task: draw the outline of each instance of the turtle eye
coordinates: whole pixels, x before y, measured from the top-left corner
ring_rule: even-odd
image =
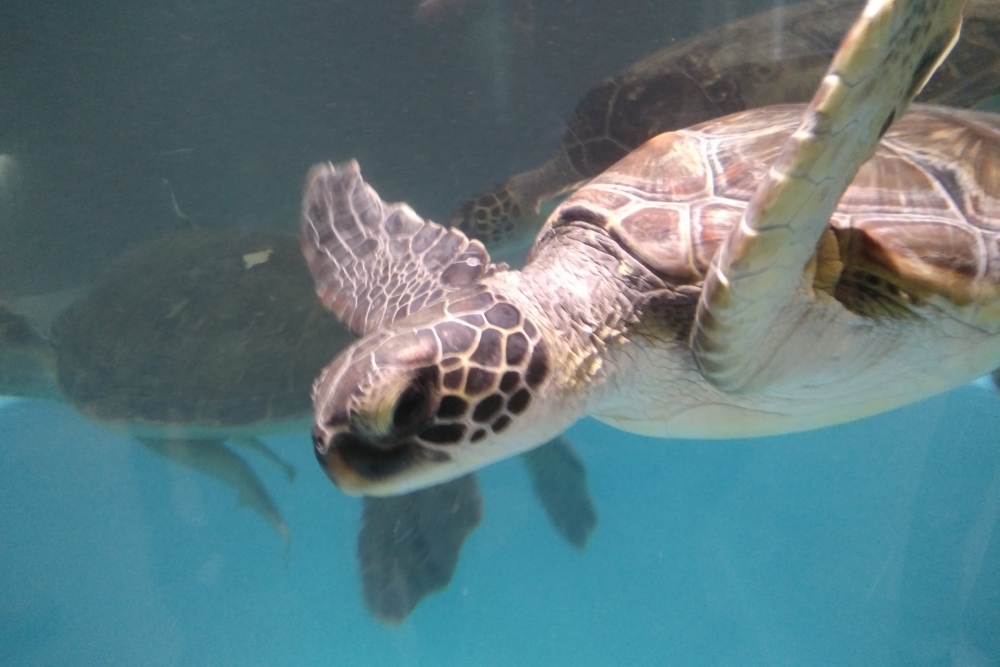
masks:
[[[397,434],[409,433],[416,430],[425,420],[430,412],[430,402],[427,390],[426,383],[417,378],[407,386],[399,396],[395,403],[392,414],[392,433]]]
[[[371,390],[360,395],[352,413],[352,424],[373,441],[392,446],[396,444],[396,440],[413,434],[428,420],[433,410],[434,390],[437,375],[433,367],[416,371],[407,371],[386,376]]]

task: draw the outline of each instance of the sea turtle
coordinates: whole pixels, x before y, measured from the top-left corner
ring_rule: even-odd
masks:
[[[307,176],[302,209],[302,244],[321,300],[362,337],[327,366],[315,382],[313,442],[318,459],[333,482],[351,494],[392,495],[439,482],[534,446],[588,414],[623,430],[661,437],[730,438],[794,432],[861,418],[965,384],[1000,365],[1000,115],[924,105],[902,114],[955,41],[961,24],[962,0],[871,0],[849,31],[809,106],[789,105],[752,110],[654,138],[567,199],[551,214],[520,272],[492,264],[482,243],[423,219],[405,204],[385,204],[362,179],[357,163],[315,165]]]
[[[812,0],[760,13],[664,48],[603,81],[585,95],[568,122],[560,144],[544,164],[515,175],[462,203],[448,223],[484,243],[493,255],[511,256],[527,247],[545,219],[539,214],[542,203],[597,175],[653,136],[743,110],[774,104],[808,102],[843,35],[861,7],[861,0]],[[1000,3],[996,0],[969,0],[962,37],[945,66],[919,96],[918,100],[968,108],[1000,92]]]
[[[311,413],[309,391],[314,375],[331,356],[354,340],[350,332],[316,301],[295,234],[184,229],[128,251],[87,294],[56,317],[50,340],[17,314],[0,306],[0,394],[67,400],[83,415],[130,433],[157,454],[218,479],[236,490],[241,502],[265,518],[282,536],[288,536],[284,519],[254,470],[226,442],[249,446],[283,467],[291,479],[295,471],[256,439],[262,434],[308,430]],[[358,551],[365,599],[378,618],[395,622],[404,619],[422,597],[448,584],[464,540],[480,521],[481,501],[475,479],[471,477],[400,499],[365,501]],[[561,437],[524,460],[538,496],[561,536],[582,549],[596,521],[580,461]],[[404,521],[414,525],[403,535],[396,524]]]

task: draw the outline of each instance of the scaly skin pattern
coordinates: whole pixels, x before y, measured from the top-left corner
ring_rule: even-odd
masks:
[[[413,478],[421,484],[449,479],[503,457],[526,451],[559,434],[589,408],[593,394],[612,369],[608,349],[622,343],[630,321],[637,321],[645,293],[664,284],[634,262],[601,230],[570,224],[562,228],[523,272],[497,270],[479,283],[454,292],[436,304],[401,319],[352,346],[320,374],[313,393],[317,408],[317,452],[327,472],[344,490],[375,495],[410,491]]]

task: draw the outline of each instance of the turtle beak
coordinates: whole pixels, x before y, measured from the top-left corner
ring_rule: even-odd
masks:
[[[330,480],[342,491],[349,496],[364,496],[370,485],[366,480],[354,471],[337,451],[334,450],[322,460],[321,464]]]
[[[346,494],[353,496],[363,495],[365,486],[364,479],[353,470],[347,463],[339,450],[332,444],[337,432],[325,428],[319,424],[315,424],[312,433],[315,457],[331,481]]]
[[[345,438],[351,437],[347,426],[328,428],[318,423],[313,426],[313,438],[314,450],[317,460],[330,480],[347,495],[356,496],[364,495],[371,485],[370,481],[360,474],[348,461],[344,455]],[[337,446],[338,441],[342,446]]]
[[[317,423],[313,428],[313,441],[316,458],[332,482],[346,494],[354,496],[387,496],[398,495],[445,481],[458,475],[447,464],[452,460],[445,454],[430,450],[413,441],[406,441],[389,449],[373,444],[351,431],[348,425],[325,425]]]

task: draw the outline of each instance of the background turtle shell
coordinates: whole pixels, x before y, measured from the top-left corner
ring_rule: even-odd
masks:
[[[861,9],[861,0],[811,0],[758,13],[663,48],[594,86],[577,105],[557,148],[543,164],[517,174],[463,202],[453,214],[449,224],[486,243],[493,253],[513,253],[503,258],[519,265],[521,251],[545,220],[538,214],[541,203],[603,172],[652,137],[743,110],[778,104],[806,102],[811,98],[843,36]],[[969,0],[960,40],[917,100],[970,108],[1000,93],[1000,3],[996,0]]]
[[[249,233],[190,230],[136,248],[114,263],[103,280],[58,319],[54,327],[59,382],[68,399],[85,415],[105,421],[127,422],[134,430],[142,426],[224,428],[308,418],[311,413],[310,388],[317,373],[351,338],[349,332],[318,302],[296,236],[271,232]]]
[[[659,134],[743,110],[774,104],[805,102],[812,96],[843,36],[863,4],[856,0],[814,0],[757,15],[658,51],[597,85],[579,102],[562,138],[562,148],[578,173],[586,179],[597,175],[647,140]],[[917,99],[953,106],[970,107],[997,93],[1000,86],[1000,4],[993,0],[972,0],[968,6],[960,40],[943,66]],[[781,20],[781,56],[775,57],[775,40],[759,38],[773,29],[776,20]]]

